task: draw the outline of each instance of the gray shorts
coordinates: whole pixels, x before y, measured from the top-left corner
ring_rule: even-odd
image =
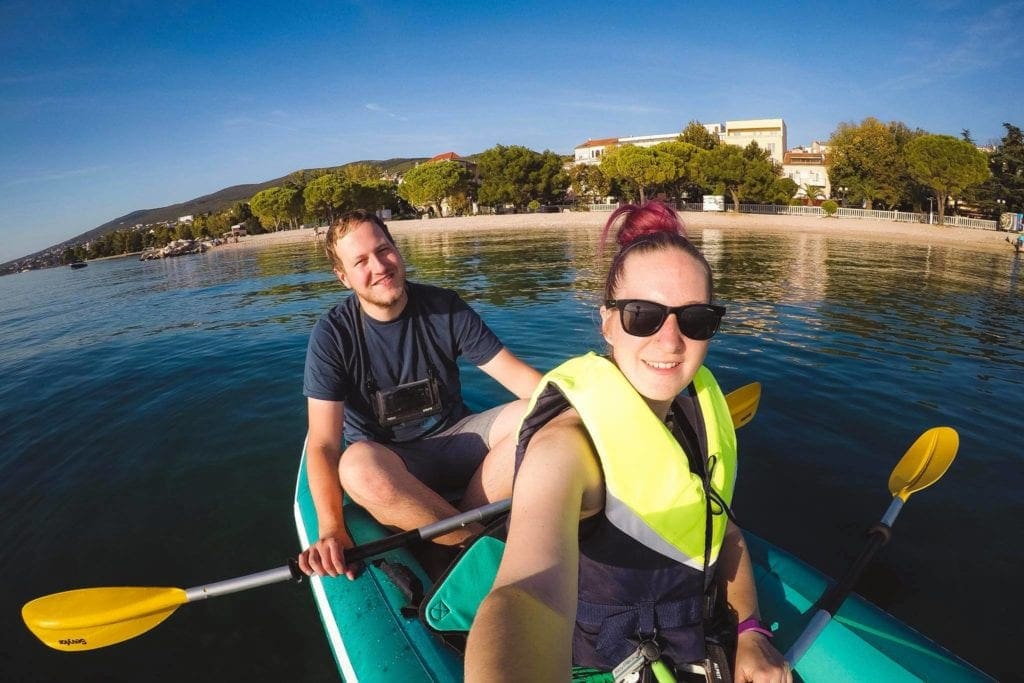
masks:
[[[483,412],[469,415],[444,431],[424,439],[402,443],[382,444],[400,457],[411,474],[432,489],[449,498],[460,497],[473,475],[489,451],[488,441],[491,428],[496,417],[505,406],[501,405]]]

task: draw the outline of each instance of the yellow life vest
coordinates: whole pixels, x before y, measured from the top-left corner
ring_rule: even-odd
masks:
[[[520,458],[532,434],[563,408],[566,400],[580,416],[595,447],[603,470],[606,495],[604,515],[609,522],[648,548],[696,570],[704,569],[708,510],[717,506],[708,504],[701,475],[690,470],[688,458],[672,434],[612,362],[593,353],[571,359],[546,374],[532,398],[519,432]],[[707,435],[707,464],[711,485],[727,505],[731,503],[738,469],[735,432],[727,402],[711,372],[702,365],[693,380]],[[727,522],[725,514],[712,514],[709,564],[714,565],[721,548]]]

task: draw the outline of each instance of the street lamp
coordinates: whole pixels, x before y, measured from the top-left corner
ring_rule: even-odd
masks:
[[[929,203],[929,225],[933,224],[933,197],[929,195],[928,199]]]
[[[839,191],[842,205],[845,209],[845,202],[846,194],[849,189],[847,186],[840,186],[836,189]]]

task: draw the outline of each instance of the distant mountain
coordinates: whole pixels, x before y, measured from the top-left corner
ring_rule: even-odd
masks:
[[[48,252],[60,250],[72,245],[82,243],[116,230],[138,224],[147,224],[176,220],[179,216],[219,212],[229,208],[239,202],[246,202],[256,193],[265,189],[283,184],[295,173],[306,173],[323,170],[334,171],[355,164],[366,164],[376,166],[389,174],[402,173],[427,158],[394,158],[386,160],[367,160],[348,163],[340,166],[314,169],[303,169],[282,177],[260,183],[237,185],[225,188],[213,193],[183,202],[159,208],[137,210],[116,218],[78,235],[29,255],[21,257],[0,265],[0,271],[7,271],[9,266],[17,261],[36,258]]]

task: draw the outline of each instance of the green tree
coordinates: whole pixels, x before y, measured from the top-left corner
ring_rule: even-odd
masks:
[[[472,200],[463,192],[458,192],[448,198],[449,207],[451,211],[452,215],[460,216],[467,215],[471,212],[472,204]]]
[[[989,178],[990,174],[986,156],[970,143],[947,135],[925,135],[912,140],[907,147],[907,159],[911,175],[920,182],[935,191],[938,207],[938,224],[943,225],[946,199],[952,194],[958,194],[968,187],[979,185]]]
[[[652,149],[659,155],[670,160],[676,167],[671,179],[660,185],[657,189],[665,192],[673,198],[678,198],[691,193],[696,197],[699,193],[700,189],[695,166],[695,162],[702,148],[688,142],[674,141],[657,144]]]
[[[580,200],[591,201],[605,197],[612,193],[612,182],[601,170],[598,165],[588,164],[579,164],[572,167],[569,172],[570,185],[575,196]]]
[[[719,137],[709,131],[701,124],[695,120],[691,120],[683,130],[678,139],[681,142],[688,143],[700,149],[710,150],[720,145]]]
[[[467,183],[467,172],[461,164],[453,161],[422,163],[406,172],[397,193],[415,207],[430,207],[439,218],[442,214],[440,202],[464,189]]]
[[[647,190],[653,187],[673,182],[679,178],[680,167],[673,155],[648,147],[640,147],[632,145],[623,145],[613,149],[603,156],[600,166],[603,173],[610,178],[620,181],[633,190],[638,197],[641,204],[646,202]]]
[[[1003,126],[1006,130],[1006,134],[994,148],[987,161],[992,177],[977,188],[972,188],[963,192],[965,201],[979,207],[994,217],[1003,212],[1024,213],[1024,135],[1019,127],[1003,122]]]
[[[173,229],[175,239],[193,239],[192,228],[192,223],[177,223]]]
[[[301,214],[302,193],[294,187],[273,187],[262,191],[253,196],[249,203],[253,213],[264,226],[272,224],[275,231],[279,229],[283,223],[296,220]]]
[[[541,153],[522,146],[505,146],[499,144],[483,152],[478,159],[478,168],[481,180],[478,195],[481,204],[493,206],[508,203],[522,210],[528,202],[535,199],[542,203],[554,203],[562,200],[569,185],[569,175],[563,171],[563,158],[548,149]]]
[[[386,208],[394,210],[399,208],[400,200],[397,193],[397,187],[393,182],[378,178],[379,179],[354,182],[350,185],[347,208],[365,208],[371,210]]]
[[[872,208],[875,201],[881,201],[888,207],[893,207],[902,202],[910,199],[909,174],[904,150],[907,143],[924,132],[910,129],[899,121],[886,124],[872,117],[867,117],[859,124],[841,123],[833,133],[829,142],[828,170],[832,186],[848,186],[847,197],[855,201],[862,201],[866,208]]]
[[[126,253],[132,253],[141,251],[144,248],[143,235],[141,231],[128,228],[130,229],[126,229],[127,234],[126,243]]]
[[[360,183],[369,184],[381,180],[382,176],[381,169],[371,164],[363,163],[355,163],[344,166],[341,170],[341,175],[351,183]]]
[[[333,222],[335,213],[343,207],[351,192],[351,183],[339,174],[329,173],[320,176],[310,181],[303,190],[304,204],[306,211],[310,214],[329,223]]]
[[[532,199],[536,199],[543,204],[559,203],[563,201],[569,186],[569,174],[565,171],[566,159],[556,153],[549,150],[545,150],[540,153],[539,163],[530,177]]]
[[[928,133],[920,128],[912,129],[902,122],[894,121],[887,124],[889,130],[897,146],[898,152],[896,164],[890,171],[893,178],[892,189],[885,197],[889,209],[894,209],[902,205],[905,209],[916,210],[926,201],[930,192],[911,175],[907,159],[907,147],[912,140]]]
[[[812,205],[814,201],[823,197],[824,197],[824,186],[807,183],[803,185],[801,185],[796,189],[802,190],[807,204]]]
[[[244,222],[253,217],[250,205],[246,202],[236,202],[229,211],[230,222],[231,225]]]
[[[788,204],[794,197],[798,189],[797,183],[790,178],[776,175],[773,179],[767,192],[765,201],[774,204]]]
[[[791,198],[790,185],[781,182],[779,167],[771,162],[769,153],[752,143],[745,148],[740,148],[733,145],[722,145],[710,150],[702,150],[695,161],[695,165],[704,186],[711,188],[715,194],[729,194],[732,199],[735,211],[739,212],[741,201],[776,202],[788,191]],[[789,179],[794,191],[796,186]]]

